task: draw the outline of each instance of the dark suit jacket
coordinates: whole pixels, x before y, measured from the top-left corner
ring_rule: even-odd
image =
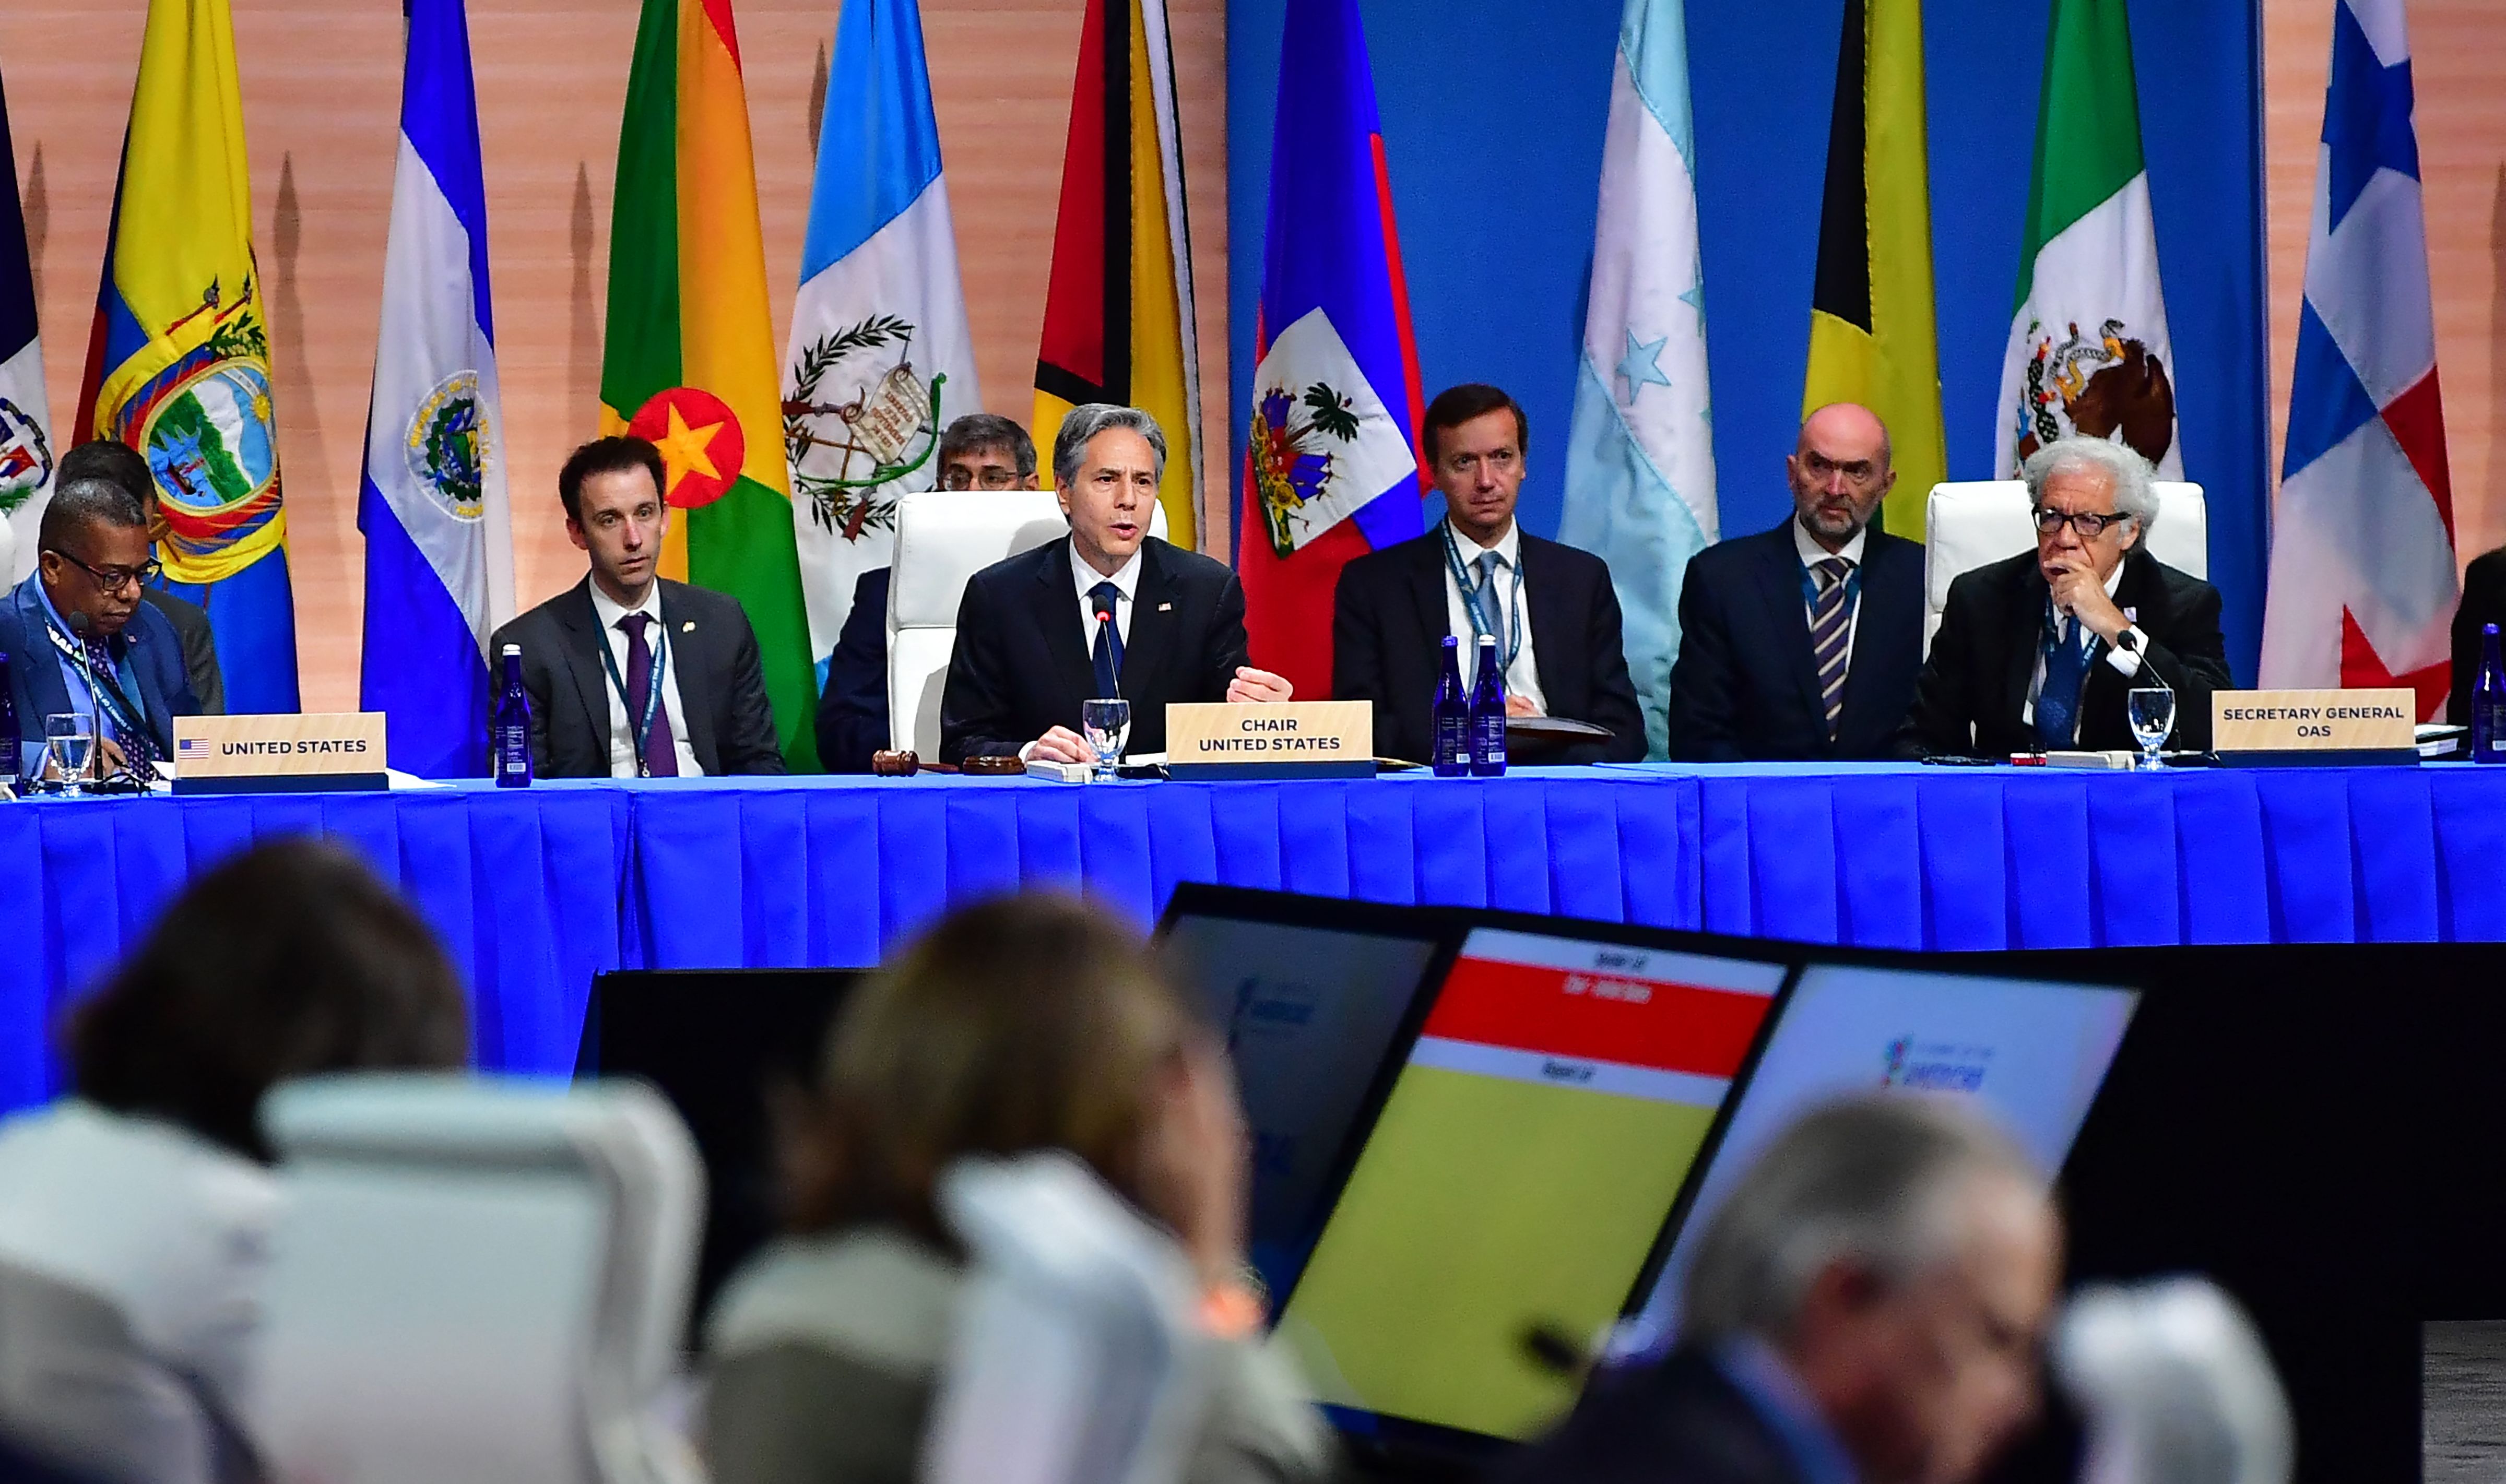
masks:
[[[1546,1438],[1514,1457],[1492,1474],[1498,1484],[1800,1484],[1803,1476],[1789,1450],[1741,1393],[1704,1356],[1683,1350],[1643,1370],[1598,1376],[1569,1418]]]
[[[2465,571],[2461,596],[2452,632],[2452,694],[2449,703],[2449,720],[2456,724],[2469,724],[2471,699],[2482,658],[2482,625],[2493,622],[2506,629],[2506,548],[2477,556]]]
[[[1701,551],[1688,563],[1680,599],[1680,649],[1671,675],[1668,720],[1669,757],[1682,761],[1866,760],[1896,757],[1922,659],[1923,554],[1920,545],[1873,530],[1867,533],[1861,560],[1858,607],[1837,739],[1829,739],[1804,597],[1804,571],[1793,533],[1796,523],[1790,518],[1772,531],[1727,541]]]
[[[1441,641],[1450,631],[1445,587],[1447,564],[1441,531],[1434,531],[1351,561],[1342,571],[1334,601],[1334,694],[1338,699],[1373,701],[1377,754],[1415,761],[1432,760],[1433,701],[1441,671]],[[1522,532],[1520,548],[1533,659],[1549,715],[1609,727],[1614,738],[1596,751],[1601,760],[1640,760],[1648,743],[1625,654],[1622,616],[1606,565],[1598,556]],[[1464,656],[1466,684],[1477,659]]]
[[[21,766],[32,761],[32,750],[43,745],[45,717],[70,711],[69,691],[60,674],[58,654],[48,637],[40,571],[22,581],[0,606],[0,651],[9,657],[10,686],[21,743]],[[138,606],[116,642],[126,655],[161,760],[173,756],[171,718],[200,713],[185,672],[180,642],[170,622],[145,601]]]
[[[816,747],[822,766],[830,773],[870,773],[873,753],[889,748],[891,738],[886,634],[883,630],[891,569],[879,568],[862,573],[857,580],[852,605],[831,658],[815,715]]]
[[[786,770],[764,683],[759,646],[743,610],[734,597],[661,579],[661,615],[668,639],[668,674],[678,687],[691,751],[706,775],[781,774]],[[492,636],[488,652],[497,656],[508,642],[521,646],[523,684],[531,701],[534,763],[540,777],[610,777],[610,688],[599,646],[604,643],[587,577],[573,588],[516,618]]]
[[[956,763],[969,756],[1011,756],[1056,724],[1079,730],[1082,705],[1096,689],[1072,568],[1071,542],[1065,538],[988,566],[969,580],[960,608],[942,705],[942,761]],[[1223,701],[1235,670],[1248,662],[1242,588],[1233,570],[1212,559],[1150,537],[1145,540],[1121,677],[1121,691],[1132,704],[1128,753],[1164,752],[1165,704]]]
[[[225,689],[210,620],[203,607],[160,587],[143,588],[143,600],[168,619],[178,637],[187,675],[201,715],[225,715],[226,709]]]
[[[1952,582],[1942,623],[1917,685],[1913,736],[1923,753],[1999,759],[2039,748],[2035,730],[2021,720],[2039,651],[2048,589],[2032,548],[2020,555],[1968,572]],[[2206,751],[2210,744],[2211,691],[2232,687],[2220,623],[2221,597],[2214,585],[2168,567],[2137,548],[2127,553],[2115,600],[2151,640],[2146,662],[2177,693],[2175,746]],[[2146,683],[2106,663],[2102,641],[2094,646],[2078,719],[2078,747],[2089,750],[2133,749],[2126,712],[2126,692]]]

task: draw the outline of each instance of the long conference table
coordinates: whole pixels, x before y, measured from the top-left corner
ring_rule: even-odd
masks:
[[[1021,887],[1074,888],[1146,925],[1179,882],[1201,881],[1394,902],[1481,906],[1851,946],[1957,951],[2192,943],[2506,940],[2506,769],[2465,766],[2102,773],[2009,768],[1637,765],[1519,770],[1500,780],[1446,780],[1411,773],[1359,781],[1069,784],[945,777],[547,782],[524,791],[459,785],[362,794],[38,800],[0,808],[0,852],[13,880],[0,897],[0,1111],[47,1098],[59,1086],[48,1031],[143,937],[185,880],[253,841],[318,831],[350,844],[419,905],[470,985],[478,1064],[523,1073],[571,1070],[591,976],[615,969],[867,966],[952,904]]]

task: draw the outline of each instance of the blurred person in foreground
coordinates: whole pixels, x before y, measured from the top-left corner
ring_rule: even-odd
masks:
[[[1030,897],[998,900],[952,915],[858,991],[833,1030],[818,1089],[793,1124],[794,1235],[773,1245],[733,1278],[708,1324],[707,1448],[716,1484],[900,1484],[915,1479],[966,1272],[964,1256],[933,1204],[938,1176],[958,1156],[1063,1148],[1176,1236],[1204,1289],[1203,1320],[1222,1340],[1211,1402],[1191,1450],[1188,1484],[1321,1478],[1335,1460],[1323,1423],[1281,1361],[1262,1349],[1262,1303],[1244,1282],[1245,1136],[1224,1056],[1129,931],[1070,900]]]
[[[469,1055],[465,1002],[453,972],[424,923],[354,856],[313,839],[289,839],[248,850],[193,882],[108,983],[70,1015],[63,1042],[76,1095],[0,1122],[0,1263],[78,1289],[116,1307],[147,1353],[234,1416],[247,1387],[279,1193],[257,1114],[265,1092],[287,1078],[347,1070],[457,1068]],[[23,1337],[0,1334],[0,1349],[15,1364]]]
[[[1660,1362],[1597,1378],[1574,1415],[1499,1476],[1513,1482],[1667,1484],[1951,1484],[1974,1476],[2031,1416],[2038,1400],[2040,1355],[2060,1270],[2060,1225],[2042,1178],[2018,1148],[1958,1105],[1895,1093],[1837,1103],[1811,1113],[1775,1141],[1710,1220],[1686,1287],[1680,1343]]]

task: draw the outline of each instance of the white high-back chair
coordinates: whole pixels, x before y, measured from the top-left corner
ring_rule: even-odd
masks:
[[[561,1083],[433,1075],[360,1075],[313,1078],[275,1089],[264,1111],[289,1204],[273,1245],[256,1431],[279,1475],[337,1484],[436,1484],[458,1478],[506,1484],[693,1484],[700,1475],[683,1440],[658,1417],[686,1320],[703,1200],[701,1166],[684,1124],[656,1092],[633,1082],[573,1088]]]
[[[904,495],[898,505],[886,624],[891,747],[914,750],[927,760],[937,760],[940,747],[940,710],[964,586],[974,574],[994,563],[1063,537],[1069,530],[1054,490],[996,492],[930,491]],[[1162,506],[1152,508],[1149,534],[1164,540],[1168,525]]]
[[[2286,1397],[2258,1330],[2233,1298],[2205,1278],[2179,1277],[2125,1286],[2097,1285],[2084,1290],[2067,1304],[2053,1344],[2053,1369],[2085,1422],[2086,1455],[2080,1477],[2090,1484],[2286,1484],[2293,1472],[2295,1432]]]
[[[1925,532],[1925,653],[1941,623],[1951,583],[1966,571],[2029,550],[2036,545],[2025,485],[2015,479],[1936,484],[1927,501]],[[2195,577],[2207,579],[2206,503],[2198,483],[2156,482],[2160,514],[2145,536],[2148,550],[2160,561]]]
[[[98,1294],[31,1269],[0,1262],[0,1447],[21,1450],[38,1461],[97,1484],[213,1484],[250,1471],[245,1459],[221,1460],[222,1433],[198,1385],[173,1373],[136,1338],[119,1306]]]

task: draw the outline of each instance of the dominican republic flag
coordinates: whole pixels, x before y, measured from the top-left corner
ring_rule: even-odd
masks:
[[[1263,283],[1255,331],[1253,404],[1238,542],[1252,662],[1290,679],[1301,697],[1331,695],[1334,587],[1342,568],[1353,557],[1421,534],[1418,434],[1423,415],[1419,376],[1371,69],[1356,0],[1288,0],[1274,127]]]
[[[982,407],[915,0],[847,0],[839,17],[798,292],[783,376],[782,433],[792,474],[794,526],[817,682],[848,616],[858,576],[890,561],[897,495],[937,486],[936,443],[949,420]]]
[[[513,568],[487,262],[487,239],[469,45],[462,0],[411,0],[400,139],[383,281],[382,309],[359,512],[367,550],[361,707],[387,714],[389,764],[428,778],[485,775],[490,667],[483,649],[493,626],[514,611]]]
[[[2291,392],[2281,488],[2275,509],[2259,680],[2265,688],[2410,687],[2423,721],[2440,713],[2450,688],[2450,627],[2459,595],[2448,468],[2436,361],[2410,63],[2402,0],[2338,0],[2322,142]]]
[[[6,579],[14,585],[33,570],[37,556],[37,528],[49,492],[54,464],[34,292],[6,110],[5,91],[0,91],[0,512],[6,515],[14,537],[14,558]]]
[[[1668,681],[1679,639],[1677,605],[1687,561],[1719,537],[1691,122],[1683,0],[1627,0],[1613,78],[1586,325],[1566,463],[1560,540],[1605,558],[1621,604],[1652,757],[1665,756]]]

